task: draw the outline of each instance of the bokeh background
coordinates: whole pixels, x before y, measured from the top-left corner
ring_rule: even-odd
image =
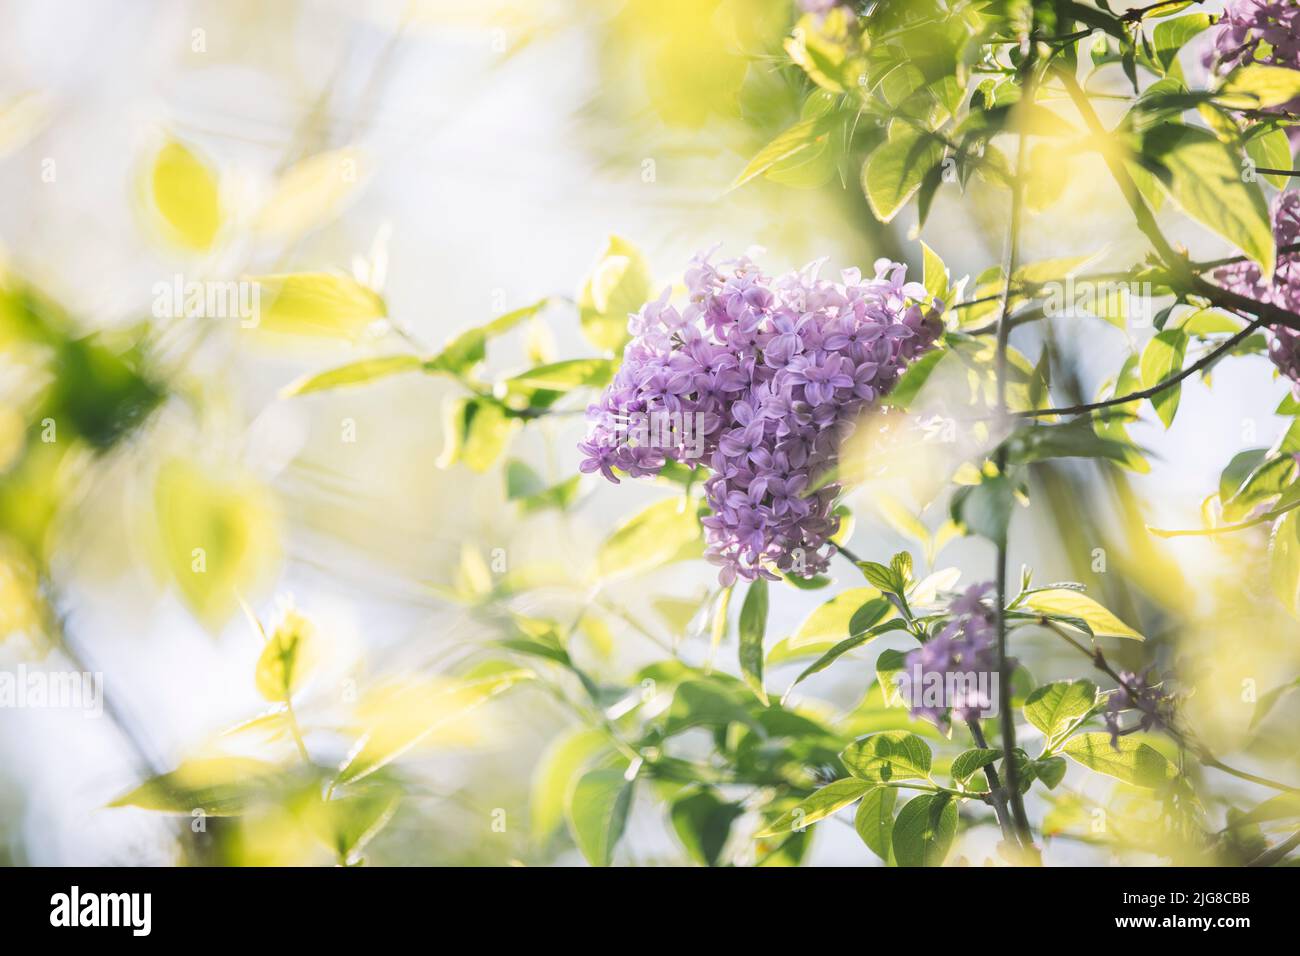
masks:
[[[357,359],[428,346],[547,296],[550,303],[489,353],[497,375],[542,361],[598,354],[581,333],[574,300],[613,235],[641,250],[657,290],[677,280],[691,253],[719,244],[734,255],[758,246],[773,273],[827,256],[832,270],[889,256],[919,267],[921,237],[944,257],[954,277],[983,271],[1000,253],[1006,195],[981,182],[942,191],[919,238],[906,215],[887,228],[873,221],[853,170],[831,159],[729,190],[746,159],[798,117],[802,88],[775,63],[797,13],[782,0],[548,0],[437,2],[10,0],[0,4],[0,266],[6,290],[37,289],[65,329],[133,341],[143,322],[160,394],[133,398],[153,409],[146,426],[58,462],[33,463],[20,435],[30,433],[31,350],[13,333],[2,358],[5,556],[2,666],[102,671],[110,706],[98,720],[58,709],[0,709],[0,860],[16,864],[162,864],[186,860],[186,820],[110,804],[149,772],[173,768],[266,707],[253,677],[263,641],[237,607],[179,584],[167,524],[215,508],[242,546],[225,583],[271,624],[291,602],[316,628],[324,658],[298,702],[301,719],[330,719],[351,687],[440,679],[499,636],[471,598],[500,568],[543,570],[556,586],[521,592],[515,610],[561,615],[593,599],[582,582],[613,527],[664,491],[583,478],[570,508],[529,511],[507,497],[507,462],[522,461],[549,486],[575,475],[582,417],[563,413],[529,425],[487,470],[442,464],[453,381],[417,374],[315,396],[281,396],[297,377]],[[1154,454],[1145,475],[1088,463],[1040,471],[1035,510],[1016,514],[1011,556],[1042,580],[1077,579],[1151,640],[1116,657],[1176,674],[1199,734],[1220,752],[1294,780],[1299,700],[1283,699],[1260,727],[1246,686],[1262,694],[1300,671],[1298,628],[1268,593],[1264,535],[1159,542],[1144,526],[1193,527],[1233,453],[1271,444],[1284,423],[1270,413],[1286,392],[1265,358],[1239,358],[1186,386],[1174,428],[1139,423],[1131,434]],[[573,719],[542,690],[522,688],[422,742],[401,764],[403,799],[365,854],[373,864],[579,863],[570,839],[532,837],[528,791],[540,754]],[[388,319],[342,335],[261,335],[224,320],[152,321],[156,283],[295,272],[352,274],[383,293]],[[595,673],[622,676],[673,651],[698,661],[708,650],[685,623],[715,590],[714,572],[697,560],[629,577],[602,592],[604,632],[585,636],[581,652]],[[1064,157],[1065,199],[1028,223],[1026,259],[1090,255],[1098,268],[1127,266],[1145,251],[1094,159]],[[901,452],[882,481],[852,495],[854,551],[877,560],[918,545],[879,509],[887,493],[934,531],[946,515],[933,461]],[[217,177],[219,226],[197,248],[160,228],[147,183],[166,144],[180,143]],[[1075,317],[1051,323],[1068,365],[1057,392],[1088,397],[1150,331]],[[269,818],[246,828],[215,853],[225,863],[330,863],[330,851]],[[635,806],[618,863],[680,863],[687,859],[653,799]],[[873,861],[849,826],[821,825],[808,862],[862,865]],[[865,686],[840,669],[806,684],[805,696],[829,713],[853,709]],[[789,634],[833,592],[775,591],[769,636]],[[972,582],[992,577],[992,548],[958,538],[935,558]],[[1080,664],[1045,642],[1015,648],[1039,680],[1080,674]],[[1061,836],[1049,844],[1049,861],[1098,863],[1144,856]],[[992,852],[993,828],[973,828],[956,852],[977,863]],[[1214,236],[1186,227],[1178,238],[1204,257],[1227,254]],[[312,751],[342,756],[347,741],[309,733]],[[1091,800],[1108,801],[1107,781],[1079,782]],[[769,677],[780,688],[797,672],[788,666]],[[718,658],[734,670],[734,642]]]

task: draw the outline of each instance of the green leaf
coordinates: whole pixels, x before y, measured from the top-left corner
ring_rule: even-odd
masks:
[[[610,768],[591,771],[578,778],[568,795],[565,808],[566,821],[573,839],[591,866],[607,866],[611,863],[614,851],[624,831],[633,793],[633,783],[627,779],[623,770]]]
[[[340,858],[353,865],[361,860],[361,850],[389,823],[395,813],[402,796],[402,788],[389,781],[376,780],[372,783],[363,784],[345,796],[337,796],[319,804],[320,815],[307,812],[307,817],[318,837]]]
[[[1274,593],[1292,615],[1300,614],[1300,602],[1297,597],[1300,592],[1300,510],[1291,510],[1284,514],[1275,524],[1270,535],[1268,548],[1270,580]]]
[[[875,562],[862,562],[859,566],[866,580],[883,593],[902,594],[905,590],[905,584],[900,580],[895,570]]]
[[[893,828],[893,851],[899,866],[909,867],[922,866],[930,867],[941,866],[955,837],[958,816],[956,804],[949,794],[922,794],[911,799],[900,811]]]
[[[876,678],[886,707],[901,707],[907,705],[899,690],[899,676],[906,668],[906,652],[894,649],[886,649],[878,656],[876,664]]]
[[[488,334],[484,328],[473,328],[458,334],[448,341],[441,351],[424,362],[423,367],[429,373],[444,372],[454,376],[463,376],[486,358]]]
[[[844,654],[872,640],[881,634],[890,631],[907,629],[907,623],[897,618],[852,633],[850,637],[838,643],[827,651],[816,661],[803,670],[791,684],[785,695],[787,698],[791,690],[809,677],[825,669]]]
[[[1001,759],[1003,755],[1000,750],[989,748],[974,748],[965,751],[953,760],[950,770],[954,781],[963,782],[985,767]]]
[[[877,787],[863,795],[855,816],[855,829],[865,844],[883,861],[888,862],[890,858],[892,832],[894,824],[893,811],[898,789],[890,787]]]
[[[759,838],[768,837],[788,832],[798,832],[846,807],[874,788],[872,783],[854,778],[845,778],[834,782],[816,791],[784,814],[764,830],[754,835]]]
[[[530,793],[531,831],[534,840],[540,842],[550,836],[563,822],[565,801],[570,788],[581,771],[609,748],[609,739],[604,732],[580,726],[569,730],[550,742],[533,771]]]
[[[701,531],[695,508],[686,506],[682,498],[674,497],[653,504],[617,528],[602,546],[597,561],[598,575],[605,577],[643,572],[678,559],[689,546],[700,543]]]
[[[759,151],[744,168],[729,188],[733,190],[766,173],[778,164],[803,154],[827,139],[831,129],[825,117],[815,116],[803,120],[786,129]]]
[[[1250,723],[1252,729],[1258,726],[1268,715],[1285,694],[1300,687],[1300,678],[1296,679],[1271,690],[1258,699],[1255,710]]]
[[[1257,184],[1243,182],[1241,165],[1232,151],[1209,132],[1175,123],[1160,123],[1147,130],[1143,146],[1144,155],[1165,167],[1170,174],[1169,193],[1186,213],[1231,242],[1260,266],[1265,275],[1273,274],[1276,255],[1270,216],[1263,196]]]
[[[399,682],[373,690],[368,695],[360,719],[361,738],[339,769],[336,785],[348,784],[364,778],[397,760],[426,741],[434,739],[439,731],[455,725],[469,714],[518,684],[533,679],[533,671],[494,661],[477,672],[455,680],[434,682],[420,681]]]
[[[1193,38],[1209,27],[1212,21],[1208,14],[1198,13],[1165,20],[1155,26],[1152,36],[1155,58],[1166,71],[1172,67],[1179,51]]]
[[[299,613],[291,610],[287,612],[266,641],[256,666],[255,681],[259,693],[268,701],[279,702],[289,701],[305,679],[318,658],[313,625]]]
[[[931,750],[924,740],[915,734],[905,731],[888,731],[860,738],[846,748],[839,756],[846,768],[857,778],[875,783],[917,778],[928,778],[932,760]]]
[[[1112,747],[1110,734],[1102,732],[1078,734],[1065,743],[1063,749],[1064,753],[1083,766],[1140,787],[1159,788],[1177,776],[1177,771],[1162,754],[1147,744],[1139,742],[1130,737],[1117,738],[1117,747]]]
[[[739,723],[751,727],[759,726],[747,706],[752,700],[733,679],[731,685],[723,684],[715,679],[686,680],[677,686],[664,724],[664,734],[669,737],[700,726],[723,728],[732,723]]]
[[[927,173],[942,160],[944,151],[942,142],[929,133],[923,133],[901,120],[894,123],[888,140],[870,154],[862,169],[862,185],[873,213],[881,222],[890,223],[920,186]]]
[[[1260,135],[1251,137],[1246,144],[1247,153],[1257,166],[1274,169],[1291,169],[1293,161],[1288,136],[1283,129],[1272,129]],[[1287,189],[1290,183],[1290,177],[1276,174],[1264,174],[1266,181],[1280,189]]]
[[[280,771],[276,765],[264,761],[242,757],[219,757],[186,761],[173,771],[154,777],[110,803],[110,807],[130,806],[150,810],[189,815],[195,810],[201,810],[208,816],[232,816],[241,814],[257,803],[266,800]]]
[[[1024,716],[1034,726],[1044,733],[1049,742],[1081,717],[1092,709],[1096,701],[1097,687],[1090,681],[1082,679],[1071,682],[1059,681],[1041,686],[1030,694],[1023,707]]]
[[[651,281],[648,265],[639,250],[631,243],[617,236],[611,236],[606,248],[578,294],[579,316],[584,335],[595,347],[614,353],[619,352],[628,339],[628,316],[641,308],[649,298]]]
[[[1227,496],[1223,494],[1225,484],[1230,486],[1233,476],[1229,470],[1238,464],[1246,464],[1239,454],[1220,479],[1220,496],[1224,522],[1230,523],[1242,520],[1263,502],[1283,493],[1295,480],[1297,468],[1293,452],[1270,456],[1264,451],[1254,462],[1249,471],[1240,479],[1235,487],[1230,487]]]
[[[893,388],[884,399],[892,408],[908,409],[914,403],[939,364],[950,353],[945,349],[941,347],[931,350],[908,365]]]
[[[207,252],[214,244],[222,222],[219,188],[216,175],[201,158],[179,142],[167,141],[154,159],[151,176],[152,199],[170,240],[179,246],[198,252]]]
[[[280,396],[287,398],[344,387],[368,384],[378,379],[421,369],[424,363],[419,357],[412,355],[392,355],[361,360],[322,372],[307,375],[285,387]]]
[[[677,836],[692,859],[706,866],[716,866],[730,833],[732,824],[745,811],[736,804],[722,800],[714,790],[707,788],[687,792],[672,803],[670,818]]]
[[[1068,423],[1051,425],[1037,424],[1023,426],[1015,431],[1006,441],[1007,459],[1010,464],[1025,464],[1052,459],[1079,457],[1108,459],[1123,464],[1127,463],[1134,450],[1132,445],[1098,435],[1088,418],[1081,418]]]
[[[272,333],[355,340],[360,337],[374,322],[387,316],[386,304],[381,296],[349,276],[331,273],[299,273],[257,276],[252,279],[261,290],[259,330]]]
[[[1142,354],[1140,368],[1143,388],[1151,388],[1167,380],[1182,370],[1188,339],[1187,333],[1180,329],[1166,329],[1153,337],[1148,343]],[[1171,426],[1178,408],[1181,394],[1181,382],[1160,392],[1151,399],[1152,405],[1166,428]]]
[[[948,291],[948,277],[946,265],[941,257],[925,242],[921,242],[923,254],[923,280],[927,293],[931,298],[946,302]]]
[[[768,653],[767,665],[771,667],[802,657],[823,654],[851,633],[850,623],[862,608],[874,600],[882,599],[879,591],[869,586],[847,590],[825,602],[807,616],[792,636],[777,643]],[[888,613],[890,605],[884,601],[882,614]],[[869,627],[874,621],[863,626]]]
[[[950,506],[950,514],[953,522],[964,528],[968,534],[977,534],[997,544],[1005,544],[1014,498],[1014,488],[1004,474],[993,477],[983,476],[979,484],[960,488],[954,493]]]
[[[768,703],[768,697],[763,685],[764,640],[769,604],[767,579],[759,577],[750,585],[741,609],[739,621],[739,663],[744,679],[765,707]]]
[[[484,472],[491,468],[503,452],[518,423],[509,417],[499,403],[494,400],[482,398],[470,398],[449,402],[446,407],[446,445],[436,464],[441,468],[447,468],[459,462],[478,472]]]
[[[1224,81],[1218,92],[1218,99],[1232,109],[1266,109],[1281,106],[1300,96],[1300,72],[1288,67],[1269,65],[1257,62],[1244,65],[1233,71]]]
[[[577,359],[559,362],[537,367],[508,379],[506,384],[546,390],[565,391],[579,387],[589,387],[600,388],[607,384],[613,376],[614,363],[606,359]]]
[[[1032,768],[1034,775],[1043,782],[1048,789],[1053,789],[1063,780],[1066,770],[1066,763],[1063,757],[1054,756],[1034,761]]]
[[[169,572],[187,606],[207,626],[216,630],[238,606],[238,595],[256,589],[270,571],[279,549],[277,513],[265,487],[248,474],[214,474],[190,459],[176,458],[164,462],[157,474],[153,501],[163,565]]]
[[[1116,637],[1143,641],[1144,637],[1121,621],[1094,599],[1076,590],[1060,588],[1032,592],[1024,601],[1024,605],[1050,617],[1066,618],[1085,623],[1095,637]]]

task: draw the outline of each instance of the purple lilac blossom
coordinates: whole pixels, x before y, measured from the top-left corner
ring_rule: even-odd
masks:
[[[1240,66],[1255,63],[1300,69],[1300,5],[1293,0],[1228,0],[1218,25],[1213,48],[1205,54],[1206,65],[1221,76]]]
[[[952,616],[948,623],[920,647],[905,655],[904,670],[899,676],[899,690],[914,716],[930,720],[940,729],[946,729],[949,719],[966,721],[989,715],[995,703],[998,687],[992,680],[997,671],[996,615],[983,599],[995,589],[991,581],[974,585],[952,602],[949,608]],[[926,694],[926,686],[933,683],[946,688],[957,688],[954,696],[936,699]],[[952,680],[953,675],[962,675],[962,680]]]
[[[818,278],[824,260],[774,279],[746,257],[715,266],[707,254],[695,256],[685,276],[690,302],[680,311],[669,302],[671,289],[630,318],[631,339],[614,380],[587,412],[589,431],[581,445],[583,473],[598,472],[617,484],[619,471],[634,477],[656,476],[669,461],[706,466],[711,473],[703,485],[711,513],[703,518],[707,559],[720,567],[722,584],[775,576],[771,568],[809,577],[825,570],[834,550],[830,540],[841,523],[833,511],[840,487],[834,483],[809,491],[837,462],[840,446],[862,413],[888,393],[907,364],[932,346],[942,329],[940,304],[918,283],[905,282],[906,266],[883,259],[876,262],[874,277],[864,279],[856,268],[844,271],[839,283]],[[679,413],[698,421],[703,443],[628,441],[629,422],[638,416]]]
[[[1217,269],[1213,277],[1227,289],[1259,301],[1267,302],[1292,312],[1300,312],[1300,252],[1279,254],[1276,269],[1270,282],[1265,280],[1258,264],[1248,261]],[[1269,355],[1282,374],[1291,380],[1293,394],[1300,400],[1300,331],[1281,326],[1270,328]],[[1290,191],[1277,196],[1273,205],[1274,232],[1278,248],[1294,245],[1300,238],[1300,192]]]
[[[1214,36],[1214,42],[1204,55],[1204,65],[1217,75],[1223,76],[1240,66],[1255,63],[1300,70],[1300,4],[1293,0],[1228,0]],[[1300,96],[1288,102],[1263,111],[1274,113],[1294,113],[1300,111]],[[1293,128],[1287,131],[1293,145],[1300,136],[1300,129]]]
[[[1160,685],[1150,683],[1151,668],[1147,667],[1139,674],[1127,671],[1119,672],[1120,686],[1108,699],[1104,719],[1111,736],[1112,747],[1118,748],[1118,738],[1122,735],[1168,725],[1172,714],[1172,698],[1162,690]],[[1126,710],[1137,711],[1139,718],[1136,723],[1125,729],[1121,729],[1119,715]]]

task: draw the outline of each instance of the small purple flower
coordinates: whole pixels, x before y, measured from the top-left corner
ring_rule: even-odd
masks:
[[[983,599],[994,588],[990,582],[972,586],[949,604],[949,611],[953,616],[942,629],[904,659],[905,668],[899,677],[899,689],[915,717],[929,720],[942,730],[952,720],[967,721],[987,715],[994,705],[997,687],[992,678],[997,674],[995,614]],[[932,692],[931,688],[943,688],[943,693]]]
[[[1112,747],[1118,748],[1118,738],[1123,735],[1170,725],[1173,713],[1173,698],[1163,690],[1161,685],[1151,683],[1150,676],[1152,668],[1148,667],[1139,674],[1127,671],[1119,672],[1120,686],[1110,696],[1103,716],[1111,737]],[[1137,712],[1137,720],[1128,727],[1121,729],[1120,714],[1126,711]]]

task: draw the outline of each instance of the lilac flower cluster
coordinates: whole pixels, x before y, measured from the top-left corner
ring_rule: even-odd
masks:
[[[996,615],[983,599],[995,589],[991,581],[971,586],[950,604],[951,619],[943,628],[920,647],[906,654],[904,671],[898,676],[898,689],[914,716],[930,720],[941,729],[946,729],[950,717],[964,722],[990,714],[997,700]]]
[[[1271,280],[1266,282],[1258,265],[1248,261],[1217,269],[1213,276],[1226,289],[1300,314],[1300,252],[1279,254],[1275,272]],[[1300,331],[1281,326],[1272,327],[1269,348],[1270,357],[1281,373],[1291,380],[1293,393],[1300,399]],[[1290,191],[1277,196],[1273,205],[1274,233],[1279,249],[1296,244],[1300,237],[1300,192]]]
[[[906,266],[882,259],[875,264],[875,276],[864,279],[857,269],[844,270],[839,284],[818,277],[822,261],[773,280],[746,257],[715,266],[708,255],[695,256],[685,278],[690,304],[680,311],[669,303],[670,289],[630,319],[631,338],[615,380],[588,410],[589,432],[581,446],[583,473],[597,472],[617,484],[617,471],[636,477],[657,475],[670,460],[708,466],[711,473],[704,485],[711,514],[703,518],[709,561],[721,567],[720,581],[728,586],[738,578],[775,577],[769,566],[808,577],[826,569],[839,520],[833,512],[838,485],[814,486],[837,463],[840,446],[862,412],[889,392],[906,364],[928,349],[940,334],[942,302],[932,301],[921,284],[905,282]],[[629,419],[652,415],[680,416],[703,436],[701,461],[692,460],[690,444],[680,438],[687,429],[672,430],[675,440],[645,443],[627,439]]]
[[[1116,748],[1119,736],[1139,731],[1147,731],[1154,727],[1168,726],[1172,718],[1173,700],[1158,684],[1152,684],[1150,680],[1151,667],[1147,667],[1139,674],[1127,671],[1119,672],[1119,688],[1108,698],[1104,719],[1111,736],[1111,745]],[[1119,715],[1126,710],[1137,711],[1139,720],[1129,728],[1121,729]]]
[[[1222,76],[1241,65],[1257,63],[1300,69],[1300,5],[1293,0],[1228,0],[1219,23],[1214,45],[1205,55],[1206,65]],[[1294,101],[1281,108],[1290,111],[1298,104]]]

